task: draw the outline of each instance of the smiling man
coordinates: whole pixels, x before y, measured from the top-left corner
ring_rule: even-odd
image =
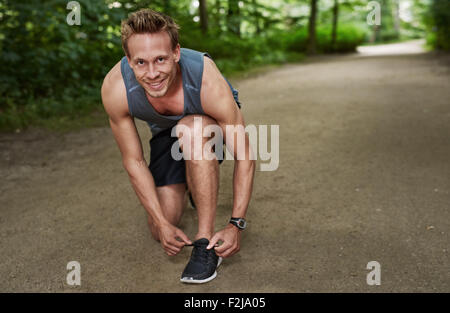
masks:
[[[122,22],[122,43],[125,55],[105,77],[101,92],[104,106],[109,118],[112,131],[121,153],[124,167],[129,175],[131,183],[141,203],[147,212],[149,226],[153,237],[161,243],[162,247],[169,256],[177,255],[185,245],[193,245],[191,257],[181,276],[181,281],[188,283],[203,283],[216,278],[216,269],[222,258],[229,257],[239,251],[241,232],[246,226],[245,218],[252,191],[255,163],[251,160],[248,136],[244,132],[245,125],[236,91],[222,75],[208,54],[181,48],[178,42],[178,26],[169,16],[147,9],[130,14],[128,19]],[[233,182],[233,204],[230,221],[225,228],[215,233],[215,221],[219,181],[219,159],[204,155],[213,152],[203,149],[210,138],[197,130],[208,126],[216,126],[222,128],[223,140],[235,159]],[[187,203],[187,192],[192,194],[198,216],[198,230],[193,243],[177,226]],[[134,117],[146,121],[152,132],[150,143],[150,163],[147,167],[140,140],[134,121]],[[245,157],[237,159],[238,145],[233,144],[240,135],[245,138]],[[170,152],[178,140],[185,159],[176,160]],[[236,132],[230,135],[225,132],[227,125],[235,126]],[[179,138],[170,136],[174,127]],[[184,149],[193,143],[194,149]],[[205,157],[192,157],[200,155]]]

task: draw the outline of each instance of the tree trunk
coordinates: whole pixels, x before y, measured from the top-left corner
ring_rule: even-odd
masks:
[[[316,24],[317,8],[317,4],[318,0],[311,0],[310,9],[310,13],[308,27],[307,52],[309,54],[314,54],[317,52],[316,43]]]
[[[228,23],[228,31],[229,31],[235,34],[240,37],[241,33],[240,32],[240,16],[239,1],[237,0],[228,0],[228,13],[227,17]]]
[[[379,36],[380,28],[380,26],[378,25],[373,25],[372,28],[372,32],[369,42],[371,43],[375,43],[377,40]]]
[[[399,0],[394,0],[393,7],[393,11],[394,27],[397,37],[397,39],[400,35],[400,11]]]
[[[206,34],[208,31],[208,18],[207,5],[207,1],[205,0],[200,0],[199,3],[199,7],[200,23],[201,29],[203,34]]]
[[[258,5],[257,0],[252,0],[253,8],[253,14],[256,31],[257,34],[259,35],[261,32],[260,22],[258,9]]]
[[[336,45],[337,39],[337,31],[338,25],[339,5],[339,0],[334,0],[333,15],[332,27],[331,46],[333,51],[336,51],[337,49],[337,43]]]

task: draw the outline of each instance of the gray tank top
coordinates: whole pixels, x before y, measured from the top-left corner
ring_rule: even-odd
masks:
[[[121,72],[125,84],[130,115],[147,122],[151,130],[153,137],[163,130],[174,127],[180,119],[189,114],[205,114],[202,108],[200,97],[200,93],[203,71],[203,62],[204,55],[211,58],[208,54],[181,47],[181,54],[179,64],[181,69],[184,98],[184,111],[182,115],[171,116],[159,114],[149,102],[142,87],[136,80],[134,73],[129,65],[126,56],[121,59]],[[237,105],[241,107],[238,97],[238,91],[225,79],[230,87]]]

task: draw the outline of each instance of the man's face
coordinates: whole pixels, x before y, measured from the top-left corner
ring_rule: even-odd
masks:
[[[143,87],[150,97],[158,98],[166,95],[170,87],[175,80],[177,71],[177,63],[180,57],[180,48],[179,44],[173,51],[170,38],[167,32],[163,31],[152,34],[134,34],[128,40],[128,50],[130,55],[127,56],[130,66],[133,70],[136,78],[140,85]]]

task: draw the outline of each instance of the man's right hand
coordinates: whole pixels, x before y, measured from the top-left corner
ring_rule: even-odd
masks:
[[[160,242],[163,248],[168,255],[171,256],[178,254],[185,245],[191,245],[192,243],[183,231],[176,227],[168,223],[158,226],[158,230]]]

